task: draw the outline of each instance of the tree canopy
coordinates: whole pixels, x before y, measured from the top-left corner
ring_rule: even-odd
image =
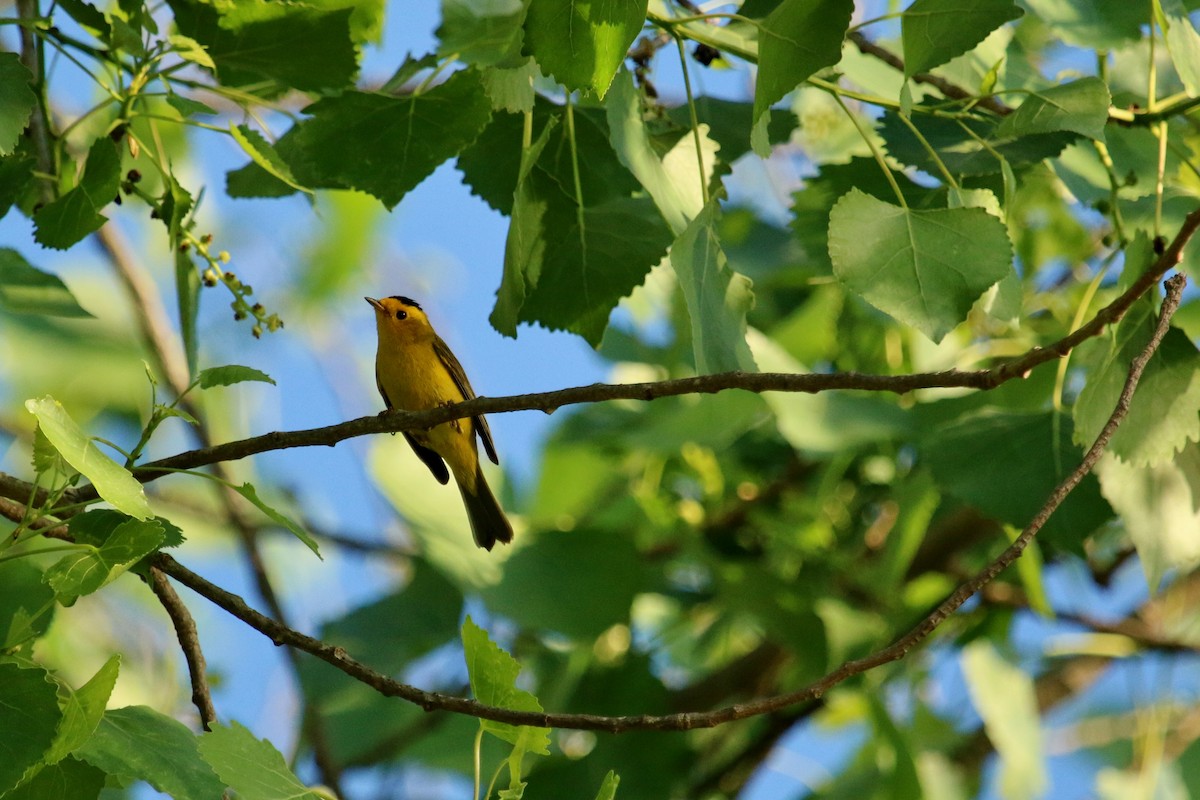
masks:
[[[0,35],[0,677],[0,798],[167,796],[181,800],[423,796],[538,797],[1183,797],[1200,782],[1192,603],[1200,545],[1200,307],[1192,239],[1200,225],[1200,37],[1184,0],[916,0],[912,3],[782,0],[695,4],[687,0],[444,0],[413,5],[366,0],[16,1]],[[454,296],[490,305],[489,325],[447,335],[468,368],[486,360],[514,389],[435,409],[374,415],[372,319],[360,300],[400,273],[378,268],[391,227],[447,169],[465,188],[426,233],[491,249],[490,260],[442,269],[460,277]],[[476,550],[459,503],[393,435],[486,413],[497,433],[529,411],[557,412],[491,475],[517,532],[513,545]],[[540,330],[571,338],[573,357],[519,365],[510,354]],[[438,18],[427,50],[393,45],[410,12]],[[573,387],[564,377],[585,360],[607,380]],[[494,243],[468,217],[502,220]],[[265,696],[288,698],[255,715],[245,708]],[[406,266],[410,282],[439,268]]]

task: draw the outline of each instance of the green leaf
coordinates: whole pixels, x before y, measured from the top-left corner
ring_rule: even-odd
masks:
[[[170,93],[166,99],[167,103],[173,108],[180,113],[181,117],[188,118],[197,114],[208,115],[215,115],[219,113],[217,110],[202,102],[173,93]]]
[[[42,762],[43,755],[53,742],[61,716],[55,686],[43,669],[24,669],[10,663],[0,663],[0,794],[12,789],[30,769]]]
[[[124,468],[115,462],[97,448],[59,402],[47,396],[40,399],[27,400],[25,404],[28,411],[36,416],[39,424],[46,436],[67,462],[91,481],[102,498],[118,509],[139,520],[146,520],[153,516],[141,484]]]
[[[1026,526],[1054,489],[1082,460],[1083,452],[1071,442],[1071,419],[1060,416],[1056,423],[1053,413],[1004,413],[987,410],[949,423],[938,421],[920,442],[921,452],[942,488],[991,517],[1019,528]],[[1100,495],[1099,485],[1090,474],[1062,503],[1043,528],[1044,539],[1069,548],[1081,546],[1083,538],[1112,516],[1111,510]]]
[[[1096,467],[1102,493],[1120,516],[1137,551],[1151,592],[1157,592],[1164,576],[1174,571],[1184,575],[1200,563],[1200,537],[1195,536],[1200,524],[1200,446],[1190,442],[1176,460],[1141,467],[1125,463],[1106,453]]]
[[[68,15],[82,26],[103,38],[108,36],[111,27],[106,16],[93,5],[82,0],[61,0],[58,4]]]
[[[358,56],[351,27],[352,8],[320,9],[311,4],[273,3],[229,3],[217,8],[199,0],[169,0],[180,33],[202,45],[215,65],[219,83],[232,87],[258,84],[268,78],[277,89],[289,88],[312,92],[340,89],[350,85],[357,71]]]
[[[1022,16],[1023,11],[1010,0],[916,0],[901,16],[902,36],[906,78],[927,71],[971,50],[998,27]]]
[[[1195,97],[1200,93],[1200,37],[1190,19],[1187,8],[1181,0],[1159,0],[1159,6],[1162,10],[1166,42],[1171,59],[1188,94]]]
[[[1200,440],[1200,353],[1183,331],[1171,328],[1143,372],[1127,415],[1110,440],[1107,452],[1137,467],[1167,462],[1188,443]],[[1156,324],[1150,303],[1138,303],[1120,324],[1103,365],[1089,377],[1075,405],[1076,442],[1089,447],[1110,417],[1125,383],[1131,361],[1143,350]]]
[[[16,250],[0,246],[0,308],[8,313],[21,314],[36,314],[65,317],[93,317],[90,313],[83,309],[61,279],[52,274],[41,271],[32,265]]]
[[[1029,673],[1003,660],[987,640],[979,640],[965,646],[962,657],[962,668],[972,702],[982,718],[988,738],[995,747],[1000,759],[998,782],[1000,796],[1008,798],[1033,797],[1041,795],[1047,787],[1047,775],[1035,688]]]
[[[119,188],[121,159],[114,143],[108,136],[102,136],[93,143],[89,151],[83,174],[75,187],[57,199],[38,210],[34,215],[36,241],[44,246],[56,249],[66,249],[97,229],[108,220],[99,212],[116,198]]]
[[[17,559],[0,563],[0,651],[9,652],[32,641],[46,632],[53,618],[55,608],[54,593],[44,582],[42,571],[28,559]]]
[[[210,800],[224,796],[225,785],[201,757],[196,736],[181,723],[146,706],[132,706],[106,711],[94,735],[75,753],[76,757],[93,765],[112,775],[142,780],[176,800]]]
[[[519,318],[520,322],[536,323],[552,330],[568,330],[580,335],[594,347],[599,345],[610,314],[620,300],[643,282],[652,267],[661,261],[670,242],[670,232],[650,200],[643,198],[621,198],[583,209],[582,215],[575,214],[576,205],[559,187],[541,182],[537,191],[540,200],[549,203],[536,243],[541,249],[515,268],[522,274],[527,287]]]
[[[749,279],[731,269],[721,245],[716,227],[719,219],[719,204],[714,198],[677,239],[670,249],[670,260],[682,290],[691,324],[693,352],[698,373],[702,374],[741,370],[749,373],[757,370],[746,338],[747,325],[746,316],[754,304],[754,296]]]
[[[68,758],[62,761],[42,768],[34,777],[3,796],[5,800],[96,800],[105,786],[106,774],[95,767],[72,758]]]
[[[311,194],[311,190],[296,181],[290,168],[277,153],[274,146],[258,132],[245,125],[235,125],[231,122],[229,129],[233,138],[247,155],[251,157],[252,161],[276,179],[297,190]]]
[[[191,258],[190,252],[185,252],[176,248],[174,262],[175,272],[176,299],[180,320],[180,328],[189,374],[195,374],[198,358],[198,343],[197,324],[200,302],[200,277]]]
[[[46,571],[45,580],[55,591],[60,602],[69,606],[77,597],[92,593],[121,575],[142,558],[159,547],[164,540],[165,532],[156,520],[145,521],[129,519],[116,527],[105,541],[98,546],[93,545],[83,552],[65,556]]]
[[[266,740],[258,740],[247,728],[234,721],[230,726],[214,725],[211,731],[201,736],[198,743],[199,753],[226,785],[235,791],[241,800],[278,800],[283,797],[292,800],[321,800],[322,795],[309,790],[289,769],[281,753]]]
[[[642,567],[632,542],[625,537],[556,532],[542,535],[535,546],[518,551],[505,563],[504,576],[499,584],[484,589],[482,596],[490,611],[516,621],[526,628],[554,632],[579,641],[590,641],[616,623],[628,623],[631,604],[636,594],[646,589]],[[591,564],[587,571],[565,570],[563,564]]]
[[[573,0],[567,4],[559,0],[530,0],[525,23],[525,51],[535,57],[544,74],[551,75],[570,91],[588,90],[603,98],[628,51],[644,24],[648,0]]]
[[[911,120],[951,173],[963,175],[988,175],[1002,172],[1005,161],[1014,169],[1057,156],[1079,135],[1068,131],[1002,137],[993,123],[982,120],[954,120],[920,114]],[[929,154],[925,146],[893,112],[886,112],[879,130],[889,154],[904,164],[916,167],[933,175],[940,175],[940,170]],[[972,133],[963,130],[965,124]]]
[[[622,72],[615,82],[606,102],[607,118],[612,145],[618,157],[650,195],[675,235],[681,235],[702,210],[705,201],[703,187],[707,185],[716,162],[716,145],[701,132],[705,173],[700,175],[693,136],[685,134],[667,156],[661,158],[653,147],[643,119],[641,95],[628,72]]]
[[[482,71],[481,80],[494,110],[516,114],[530,112],[534,109],[535,98],[534,84],[541,74],[536,63],[532,58],[528,58],[518,66],[510,68],[488,67]]]
[[[606,774],[595,800],[615,800],[617,789],[620,782],[620,778],[613,770],[609,770]]]
[[[320,555],[318,544],[306,530],[292,520],[264,502],[258,495],[254,487],[249,483],[245,483],[240,486],[234,486],[230,487],[258,508],[277,524],[289,531],[314,552],[319,558],[324,558]]]
[[[37,104],[37,98],[30,86],[33,76],[16,53],[0,52],[0,155],[8,155],[14,152],[19,138],[27,125]]]
[[[1074,132],[1102,142],[1105,138],[1105,130],[1111,98],[1107,85],[1099,78],[1089,77],[1058,86],[1031,93],[1017,109],[1002,120],[995,132],[996,137],[1020,136],[1061,131]]]
[[[229,386],[244,382],[252,381],[269,383],[275,385],[276,383],[270,376],[259,370],[249,367],[238,365],[228,365],[224,366],[207,368],[200,371],[196,377],[199,385],[203,390],[218,386]]]
[[[769,109],[802,82],[821,69],[835,64],[841,59],[842,44],[848,28],[854,5],[852,0],[783,0],[761,23],[759,30],[758,70],[753,113],[756,136],[752,136],[755,152],[765,158],[768,154],[766,130]]]
[[[511,65],[520,59],[527,3],[522,0],[441,0],[442,23],[436,32],[439,42],[438,53],[444,57],[455,55],[460,61],[479,66]]]
[[[1103,50],[1118,49],[1141,37],[1141,26],[1149,22],[1151,16],[1150,3],[1145,0],[1128,0],[1122,3],[1109,0],[1024,0],[1032,15],[1048,26],[1054,35],[1065,43],[1091,50]]]
[[[121,655],[114,654],[108,660],[87,683],[77,691],[60,683],[58,693],[62,703],[63,718],[52,746],[45,756],[47,764],[54,764],[65,758],[90,738],[98,726],[102,717],[118,676]]]
[[[191,38],[180,34],[172,34],[167,37],[176,55],[185,60],[215,71],[217,67],[203,45]]]
[[[297,181],[309,187],[355,189],[373,195],[391,209],[439,165],[471,143],[491,118],[491,105],[475,70],[455,72],[446,82],[419,95],[401,97],[354,91],[318,101],[304,110],[313,117],[297,125],[276,143],[277,154],[289,165]],[[228,174],[228,190],[236,196],[276,196],[270,182],[254,176],[264,171],[256,164]]]
[[[984,291],[1008,274],[1012,260],[1012,249],[1004,223],[979,208],[917,210],[890,205],[854,188],[835,204],[830,214],[829,251],[836,277],[845,285],[880,310],[917,329],[937,343],[966,317],[971,307]]]
[[[37,162],[23,149],[11,156],[0,156],[0,218],[4,217],[13,206],[20,204],[27,198],[34,183],[33,171]]]
[[[485,631],[474,623],[468,614],[462,626],[462,640],[471,688],[476,700],[481,703],[507,709],[527,711],[543,711],[535,695],[515,686],[520,670],[518,662],[492,642]],[[545,755],[549,754],[549,728],[518,726],[480,719],[482,729],[524,751]]]

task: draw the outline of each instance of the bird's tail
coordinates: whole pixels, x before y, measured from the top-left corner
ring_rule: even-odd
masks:
[[[513,532],[510,524],[485,479],[481,468],[477,469],[474,479],[474,488],[470,487],[467,481],[457,480],[470,523],[474,539],[478,546],[490,551],[496,542],[509,543],[513,537]]]

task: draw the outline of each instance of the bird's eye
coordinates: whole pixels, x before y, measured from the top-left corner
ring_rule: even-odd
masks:
[[[398,320],[402,320],[406,319],[408,315],[406,311],[402,310],[397,310],[394,317]]]

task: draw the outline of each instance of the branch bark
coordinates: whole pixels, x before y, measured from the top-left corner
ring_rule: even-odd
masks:
[[[186,662],[192,689],[192,701],[198,710],[203,729],[208,732],[217,718],[207,679],[205,658],[201,649],[195,622],[187,608],[161,571],[152,567],[149,571],[148,584],[170,618]]]
[[[618,733],[637,730],[676,731],[711,727],[819,700],[829,690],[852,677],[900,659],[924,641],[967,600],[1017,560],[1054,511],[1089,472],[1102,455],[1112,435],[1126,415],[1143,370],[1167,332],[1171,318],[1179,304],[1186,279],[1180,274],[1167,281],[1167,293],[1153,337],[1131,364],[1125,384],[1112,414],[1079,465],[1059,484],[1017,539],[978,573],[961,585],[910,630],[887,646],[863,658],[849,661],[820,679],[796,691],[709,711],[654,715],[604,715],[518,711],[486,705],[464,698],[426,691],[382,675],[338,648],[283,626],[249,607],[243,600],[186,569],[167,554],[158,553],[153,565],[269,637],[277,645],[286,645],[310,653],[383,694],[407,700],[428,711],[441,710],[512,724],[603,731]]]

